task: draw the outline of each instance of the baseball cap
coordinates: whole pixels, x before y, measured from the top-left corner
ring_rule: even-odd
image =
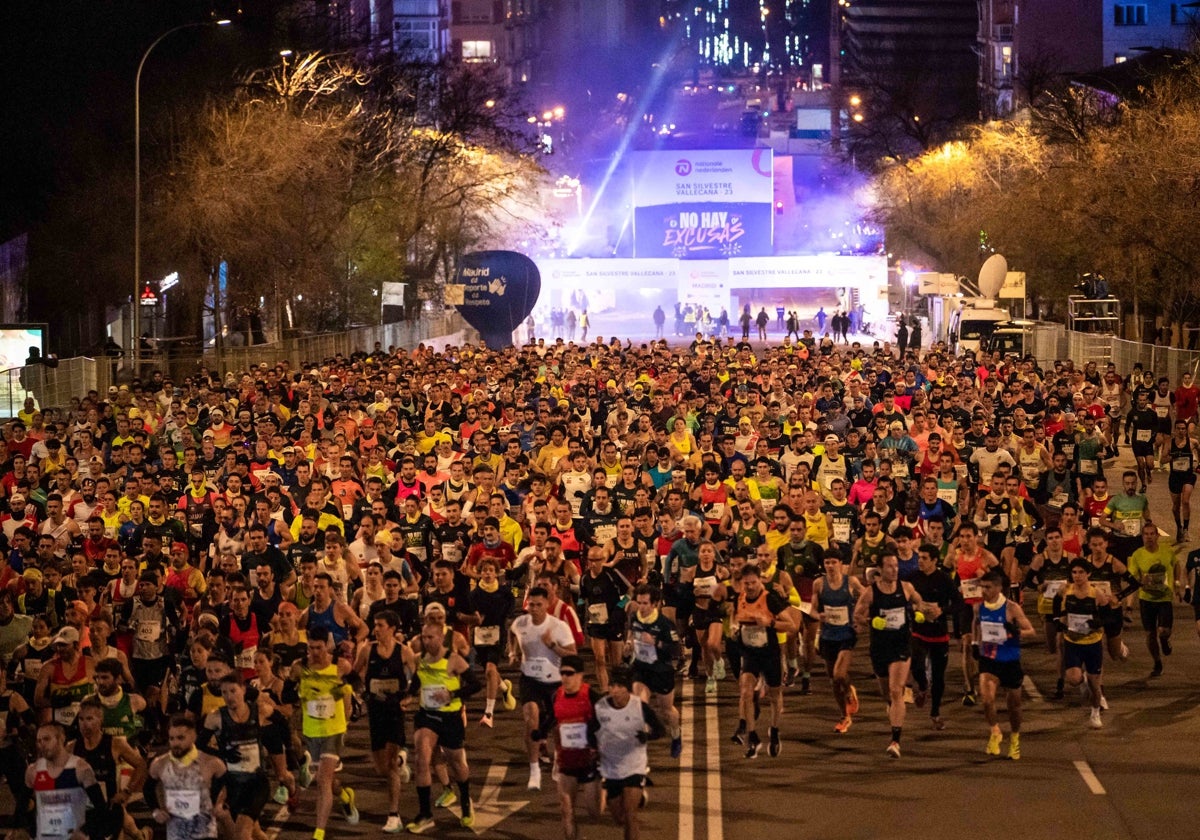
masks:
[[[902,422],[898,421],[892,421],[889,426],[889,430],[903,430],[904,426]]]
[[[52,644],[77,644],[80,640],[79,632],[74,627],[68,626],[62,628],[55,637]]]

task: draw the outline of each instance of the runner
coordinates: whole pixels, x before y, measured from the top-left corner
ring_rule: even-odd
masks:
[[[996,708],[998,690],[1003,689],[1006,695],[1010,730],[1008,759],[1019,760],[1021,756],[1020,733],[1022,718],[1021,706],[1024,676],[1020,660],[1022,639],[1032,638],[1036,632],[1020,606],[1003,595],[1004,579],[998,571],[992,571],[985,574],[980,582],[984,600],[976,606],[976,637],[980,640],[977,647],[980,665],[980,689],[985,718],[991,729],[986,749],[987,755],[1000,755],[1002,734]]]
[[[256,691],[253,701],[247,703],[247,688],[240,672],[234,671],[221,678],[220,686],[224,707],[207,715],[198,742],[201,747],[208,748],[211,741],[215,748],[214,752],[226,764],[224,810],[218,811],[218,819],[223,825],[223,832],[240,840],[249,840],[261,832],[258,821],[269,797],[269,782],[262,764],[261,745],[267,720],[276,713],[270,700]]]
[[[530,774],[527,786],[529,790],[541,790],[540,760],[548,733],[554,727],[553,699],[561,683],[558,671],[562,656],[577,653],[573,635],[567,623],[547,614],[550,593],[544,588],[536,586],[529,591],[526,603],[527,613],[517,618],[510,627],[509,662],[521,661],[520,693],[524,718],[524,740],[530,767]]]
[[[145,788],[146,801],[156,822],[166,825],[167,840],[205,840],[218,837],[217,826],[211,792],[215,781],[224,777],[226,770],[224,762],[197,749],[197,728],[191,717],[185,714],[176,714],[168,722],[168,752],[156,758],[150,766],[149,776],[153,783]]]
[[[950,639],[948,623],[951,617],[961,614],[961,596],[947,570],[942,566],[937,547],[927,543],[918,548],[918,573],[909,581],[924,604],[925,621],[914,625],[912,632],[912,675],[917,688],[913,698],[916,708],[922,708],[928,699],[930,706],[930,718],[933,729],[939,731],[946,727],[941,715],[941,705],[945,690],[945,676],[948,665]]]
[[[660,612],[661,594],[657,588],[649,584],[639,584],[634,591],[634,611],[630,617],[628,637],[626,643],[626,657],[632,656],[632,689],[641,702],[649,704],[660,719],[665,719],[667,730],[671,738],[670,757],[678,759],[682,751],[682,741],[679,712],[675,705],[675,663],[681,653],[680,638],[671,622]]]
[[[455,777],[461,809],[460,824],[470,829],[474,823],[474,812],[470,797],[469,769],[465,749],[465,718],[463,701],[479,688],[465,659],[458,654],[446,648],[446,632],[435,624],[426,623],[419,638],[421,651],[415,676],[410,685],[410,697],[404,702],[407,708],[417,707],[414,719],[414,747],[416,751],[416,780],[419,814],[404,827],[409,833],[420,834],[434,827],[432,795],[432,767],[435,749],[440,748]]]
[[[733,607],[732,621],[738,627],[741,652],[741,667],[739,679],[739,724],[733,736],[734,743],[746,745],[745,757],[752,759],[758,756],[762,743],[757,730],[757,716],[755,712],[755,696],[759,680],[763,681],[770,696],[768,751],[769,757],[778,757],[781,751],[779,724],[783,712],[782,669],[779,636],[798,630],[791,617],[789,602],[773,590],[765,589],[758,566],[748,563],[739,573],[741,588]]]
[[[1162,675],[1163,668],[1161,656],[1172,654],[1171,636],[1174,616],[1173,607],[1175,600],[1182,600],[1183,583],[1185,579],[1183,560],[1177,556],[1178,548],[1160,543],[1158,528],[1153,522],[1146,522],[1141,529],[1142,547],[1134,551],[1129,560],[1129,574],[1137,583],[1141,622],[1146,634],[1147,648],[1154,662],[1151,677]],[[1122,598],[1128,593],[1124,592],[1116,597]]]
[[[897,759],[901,756],[900,744],[905,714],[904,692],[911,666],[911,623],[914,617],[920,622],[925,620],[920,599],[911,585],[898,579],[898,559],[893,551],[882,557],[879,579],[865,589],[857,601],[854,618],[859,633],[869,630],[872,667],[888,706],[888,716],[891,727],[891,738],[886,751],[890,757]]]
[[[91,767],[84,760],[66,750],[65,727],[57,722],[48,722],[38,727],[36,739],[37,759],[25,769],[25,786],[33,791],[36,807],[36,840],[76,840],[80,837],[102,836],[108,812],[103,791]],[[93,807],[89,816],[88,803]]]
[[[1045,639],[1049,653],[1057,659],[1058,671],[1054,699],[1062,699],[1064,691],[1063,653],[1059,644],[1060,629],[1054,618],[1054,600],[1070,580],[1070,563],[1075,558],[1064,550],[1062,529],[1056,525],[1050,525],[1044,531],[1044,546],[1042,551],[1034,556],[1024,583],[1025,587],[1038,591],[1037,612],[1043,619]]]
[[[645,790],[649,761],[646,742],[662,737],[665,731],[661,722],[649,706],[633,691],[634,673],[629,667],[622,665],[615,668],[610,676],[610,693],[595,704],[595,717],[588,730],[594,733],[599,759],[599,766],[609,807],[617,824],[622,826],[624,840],[638,840],[641,834],[636,811],[647,802]]]
[[[104,793],[108,813],[93,814],[93,821],[104,822],[103,837],[123,836],[143,840],[143,836],[126,807],[132,796],[140,794],[147,777],[147,765],[145,759],[121,735],[107,734],[101,729],[105,710],[95,696],[82,700],[77,720],[79,736],[72,744],[71,751],[91,767]],[[127,780],[122,778],[122,764],[130,770]]]
[[[488,557],[481,560],[478,565],[479,577],[476,587],[470,593],[467,609],[473,629],[475,663],[484,666],[486,682],[486,707],[480,722],[484,727],[492,728],[497,694],[501,694],[504,708],[509,711],[515,708],[516,702],[510,682],[502,678],[499,668],[508,646],[507,622],[514,604],[512,587],[502,585],[498,577],[500,564],[493,558]]]
[[[1065,680],[1069,685],[1081,688],[1090,699],[1090,711],[1089,725],[1096,730],[1103,727],[1101,712],[1103,660],[1103,627],[1099,610],[1110,603],[1111,596],[1091,584],[1088,580],[1092,565],[1083,560],[1073,560],[1071,564],[1071,581],[1054,600],[1054,614],[1063,632]]]
[[[683,586],[691,588],[683,596],[691,598],[691,621],[695,644],[700,648],[706,680],[706,694],[716,694],[718,680],[723,680],[725,675],[721,644],[722,626],[721,606],[714,594],[724,589],[718,585],[728,576],[728,571],[720,562],[716,547],[712,542],[705,540],[700,543],[697,564],[682,571],[680,581]]]
[[[1191,498],[1196,482],[1196,466],[1199,456],[1196,442],[1189,436],[1187,420],[1177,420],[1174,426],[1174,433],[1168,446],[1168,462],[1169,466],[1168,487],[1172,502],[1172,510],[1176,528],[1176,542],[1181,544],[1189,541]]]
[[[610,665],[619,664],[623,653],[626,615],[622,605],[628,602],[631,585],[614,569],[606,566],[606,552],[602,547],[592,546],[587,549],[587,568],[580,580],[580,596],[586,620],[587,635],[594,659],[600,693],[607,693]]]
[[[833,731],[844,735],[852,724],[852,716],[858,712],[859,703],[856,689],[850,682],[850,669],[857,636],[852,620],[855,604],[863,589],[860,581],[845,574],[842,556],[836,549],[829,549],[824,555],[824,576],[813,582],[812,613],[820,622],[819,650],[832,683],[833,695],[841,716]]]
[[[585,809],[590,816],[597,817],[600,811],[600,774],[595,742],[596,705],[603,696],[584,681],[584,660],[578,655],[563,656],[560,666],[561,686],[554,696],[554,710],[556,741],[554,770],[562,811],[564,840],[576,840],[578,833],[576,822],[576,802],[582,796]]]

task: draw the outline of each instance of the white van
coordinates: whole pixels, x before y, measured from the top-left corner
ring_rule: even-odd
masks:
[[[994,301],[983,300],[979,301],[965,301],[962,306],[951,314],[948,326],[949,344],[952,352],[957,354],[967,351],[978,353],[984,338],[991,335],[997,325],[1010,319],[1010,314],[1007,310],[996,308]]]

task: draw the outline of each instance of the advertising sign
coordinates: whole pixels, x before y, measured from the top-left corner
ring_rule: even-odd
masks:
[[[540,274],[536,265],[528,256],[512,251],[484,251],[464,255],[460,260],[456,282],[445,285],[446,303],[454,303],[466,321],[479,332],[482,339],[492,348],[512,346],[512,332],[534,308],[541,290]]]
[[[773,152],[769,149],[730,149],[701,151],[659,151],[635,153],[634,165],[634,245],[636,257],[672,257],[682,259],[711,259],[770,255],[773,250]]]

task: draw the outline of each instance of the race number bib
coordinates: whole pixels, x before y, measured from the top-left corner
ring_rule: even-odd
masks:
[[[39,801],[36,808],[38,832],[38,837],[65,837],[74,832],[76,828],[74,812],[70,803],[50,803]]]
[[[742,625],[741,630],[741,635],[743,644],[752,648],[760,648],[766,646],[768,639],[767,628],[757,625]]]
[[[705,513],[705,518],[711,522],[720,521],[724,515],[726,507],[724,503],[718,502],[714,502],[709,505]]]
[[[829,606],[824,608],[824,619],[826,624],[835,627],[841,627],[849,625],[849,607],[844,606]]]
[[[566,723],[559,726],[559,739],[562,747],[566,749],[586,749],[588,746],[587,729],[587,723]]]
[[[250,669],[254,667],[254,658],[257,652],[257,646],[252,646],[244,649],[235,656],[234,663],[235,667],[241,669]]]
[[[1121,521],[1121,528],[1123,533],[1127,536],[1135,537],[1140,535],[1142,524],[1141,517],[1133,519],[1126,519]]]
[[[1092,584],[1098,595],[1103,595],[1110,598],[1112,597],[1112,591],[1111,582],[1106,580],[1100,581],[1093,581]]]
[[[633,644],[635,661],[645,664],[653,664],[657,662],[658,658],[657,648],[655,643],[638,640],[634,640]]]
[[[1001,513],[993,516],[990,530],[997,532],[1009,530],[1009,515],[1006,513]]]
[[[1079,470],[1082,475],[1096,475],[1098,472],[1098,468],[1097,461],[1093,459],[1081,459],[1079,463]]]
[[[80,703],[71,703],[66,706],[54,709],[53,716],[55,721],[60,724],[68,727],[75,723],[80,707]]]
[[[980,625],[981,635],[981,642],[989,644],[1002,644],[1007,641],[1007,632],[1002,623],[993,621],[981,621]]]
[[[893,462],[892,467],[892,476],[899,478],[905,478],[910,475],[908,462],[901,457],[897,457]]]
[[[834,520],[833,525],[833,536],[835,541],[841,543],[846,543],[850,541],[851,529],[851,522],[844,520]]]
[[[960,593],[964,599],[979,599],[983,597],[981,586],[978,579],[971,579],[969,580],[963,580],[960,584]]]
[[[400,690],[400,682],[398,678],[372,678],[370,681],[370,692],[372,696],[382,699],[388,696],[397,694]]]
[[[939,488],[937,491],[937,498],[951,505],[957,504],[957,497],[958,493],[957,488]]]
[[[1052,600],[1058,596],[1063,590],[1066,584],[1066,580],[1052,580],[1046,582],[1043,592],[1043,597],[1047,600]]]
[[[44,664],[43,660],[31,658],[26,658],[23,662],[23,670],[26,677],[33,680],[37,679]]]
[[[710,598],[717,581],[715,576],[696,577],[693,584],[693,590],[695,598]]]
[[[162,632],[162,626],[160,622],[154,621],[140,621],[137,628],[136,637],[138,641],[149,643],[153,643],[158,641]]]
[[[488,646],[495,645],[499,642],[500,636],[500,626],[477,626],[474,630],[474,643],[478,646]]]
[[[335,715],[335,704],[337,701],[332,697],[320,697],[307,701],[305,705],[306,713],[310,718],[318,720],[327,720],[332,719]]]
[[[1192,467],[1191,459],[1187,457],[1178,457],[1171,460],[1171,469],[1176,472],[1187,472],[1191,471]]]
[[[885,624],[885,630],[899,630],[904,628],[906,624],[906,608],[902,607],[882,609],[880,615],[884,618]]]
[[[1068,614],[1068,631],[1077,635],[1085,636],[1093,632],[1090,622],[1092,617],[1088,615],[1074,614]]]
[[[258,772],[261,766],[260,746],[256,743],[245,743],[237,745],[240,758],[237,762],[228,763],[228,771],[249,774]]]
[[[1145,429],[1140,429],[1136,431],[1136,441],[1140,443],[1146,443],[1150,442],[1153,436],[1153,430]]]
[[[1157,417],[1161,419],[1166,419],[1169,415],[1169,406],[1164,405],[1160,405],[1155,408]]]
[[[609,619],[608,608],[605,603],[596,603],[587,605],[587,615],[589,624],[594,625],[603,625],[608,623]]]
[[[549,659],[542,657],[532,657],[525,660],[522,666],[522,670],[525,675],[532,678],[545,681],[550,679],[552,675],[553,667]]]
[[[167,790],[166,795],[166,810],[175,818],[189,820],[199,816],[201,807],[201,790]]]
[[[449,690],[444,686],[436,685],[421,688],[421,704],[422,708],[432,711],[437,710],[449,704],[451,700],[451,696]]]

